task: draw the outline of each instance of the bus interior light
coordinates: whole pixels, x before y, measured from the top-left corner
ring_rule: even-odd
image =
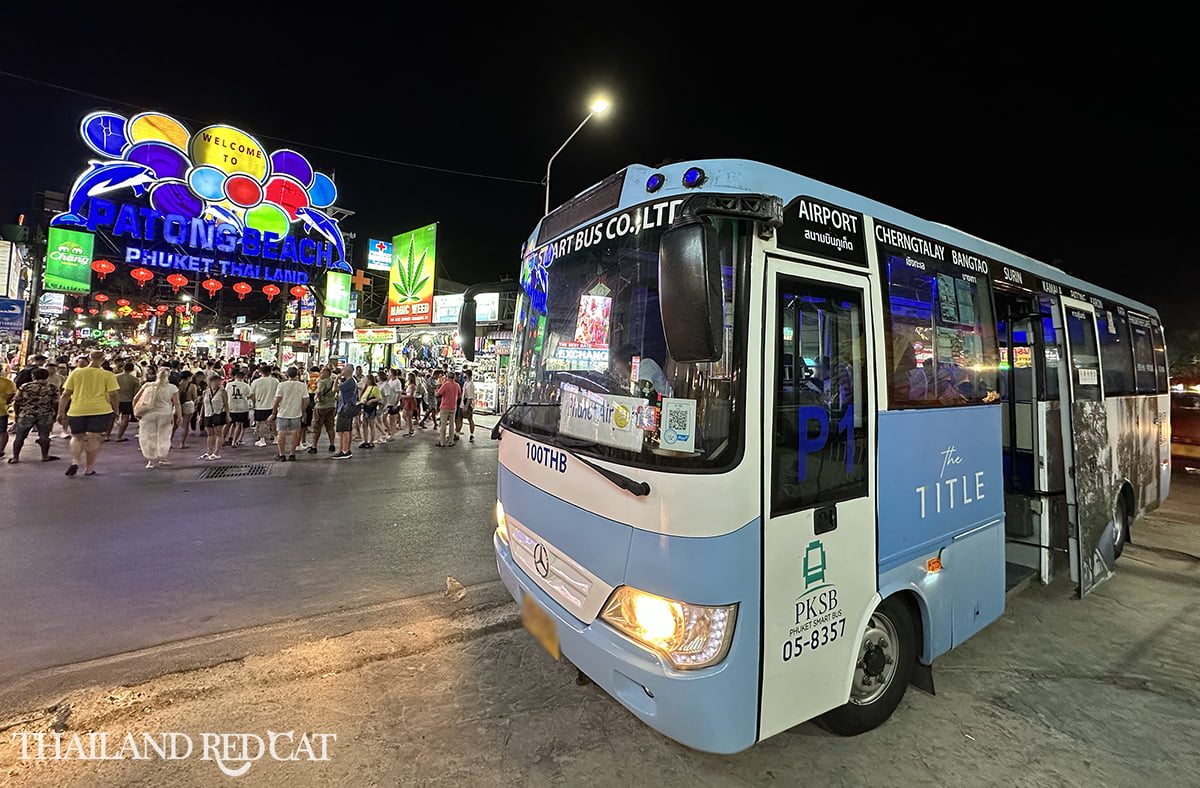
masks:
[[[693,188],[701,186],[706,180],[706,175],[703,169],[696,167],[692,167],[685,172],[682,179],[682,185],[687,188]]]
[[[731,643],[737,605],[715,607],[692,605],[646,593],[628,586],[620,586],[612,593],[601,614],[602,619],[631,638],[665,656],[674,668],[682,670],[706,667],[721,661],[725,656]]]

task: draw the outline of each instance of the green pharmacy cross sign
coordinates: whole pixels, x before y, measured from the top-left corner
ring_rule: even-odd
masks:
[[[91,291],[92,262],[94,237],[91,233],[67,229],[60,227],[51,227],[49,233],[44,280],[45,290],[78,293],[87,293]]]

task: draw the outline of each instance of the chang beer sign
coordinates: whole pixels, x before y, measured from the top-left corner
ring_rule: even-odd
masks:
[[[91,291],[92,260],[94,236],[90,233],[51,226],[49,231],[44,286],[47,291],[86,293]]]
[[[433,297],[435,270],[437,223],[393,237],[393,252],[388,286],[387,325],[428,324],[433,322]]]

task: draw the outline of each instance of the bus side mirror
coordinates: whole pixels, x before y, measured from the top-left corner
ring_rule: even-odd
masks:
[[[472,298],[465,298],[460,309],[457,329],[460,348],[467,362],[473,362],[475,358],[476,316],[476,301]]]
[[[723,302],[718,240],[716,229],[701,217],[681,220],[663,233],[659,251],[659,300],[664,333],[670,355],[678,362],[695,363],[719,360],[722,354]]]

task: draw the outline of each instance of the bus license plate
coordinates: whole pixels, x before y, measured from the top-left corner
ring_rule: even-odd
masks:
[[[550,654],[556,660],[560,660],[560,651],[557,630],[553,620],[549,614],[541,608],[531,595],[527,594],[523,597],[522,610],[522,622],[525,627],[534,637]]]

